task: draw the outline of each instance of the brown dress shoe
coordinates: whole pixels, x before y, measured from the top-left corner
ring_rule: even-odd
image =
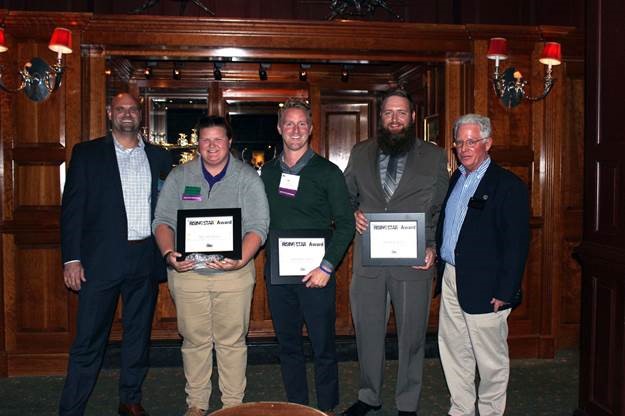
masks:
[[[150,416],[145,410],[140,403],[136,403],[130,404],[121,403],[118,408],[118,412],[119,416]]]

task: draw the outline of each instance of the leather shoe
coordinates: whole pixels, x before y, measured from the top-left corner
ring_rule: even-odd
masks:
[[[140,403],[134,403],[130,404],[124,403],[120,403],[118,408],[118,412],[119,416],[150,416],[145,410]]]
[[[343,416],[363,416],[372,410],[377,410],[381,409],[381,405],[376,406],[370,405],[360,400],[359,400],[340,414]]]
[[[417,412],[415,411],[403,411],[399,410],[398,412],[398,416],[417,416]]]

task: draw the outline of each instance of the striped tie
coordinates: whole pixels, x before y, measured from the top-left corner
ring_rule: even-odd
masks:
[[[385,198],[387,202],[390,200],[397,187],[396,177],[398,157],[394,155],[390,155],[389,159],[384,180],[382,182],[383,189],[385,194]]]

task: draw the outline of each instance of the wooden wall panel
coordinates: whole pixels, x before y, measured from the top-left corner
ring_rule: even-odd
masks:
[[[83,67],[83,80],[84,88],[82,94],[82,101],[89,104],[82,107],[82,114],[85,122],[77,124],[81,129],[81,133],[80,137],[83,139],[93,139],[104,136],[107,132],[106,97],[106,78],[105,74],[106,64],[106,57],[102,49],[96,48],[91,48],[84,52]],[[67,148],[69,152],[75,143],[68,143]]]
[[[65,353],[71,340],[71,331],[74,325],[70,311],[73,305],[69,298],[73,295],[58,283],[58,273],[61,269],[58,241],[53,235],[46,236],[50,238],[47,242],[45,236],[32,233],[21,241],[6,235],[3,239],[4,252],[3,267],[5,271],[4,281],[6,309],[7,352],[19,354],[38,352],[47,353]],[[57,273],[46,272],[56,269]]]
[[[66,61],[66,71],[62,86],[45,101],[38,104],[30,101],[21,93],[5,97],[12,111],[1,118],[4,175],[6,186],[3,190],[3,205],[8,211],[2,222],[2,276],[4,300],[3,314],[6,364],[2,374],[37,374],[58,373],[64,371],[68,348],[73,337],[76,305],[76,297],[65,288],[62,282],[62,267],[60,258],[59,209],[65,172],[66,141],[75,143],[80,134],[80,100],[75,99],[80,93],[80,53]],[[51,32],[53,22],[49,20],[45,24],[37,25],[27,22],[23,32],[15,22],[7,24],[13,28],[15,36],[11,35],[10,59],[3,72],[10,74],[34,56],[41,56],[49,63],[54,62],[55,56],[47,47],[47,38]],[[73,39],[80,45],[80,34]],[[73,17],[69,16],[58,17],[62,21]],[[17,81],[9,75],[9,82]]]
[[[342,171],[346,168],[350,153],[353,146],[357,143],[365,140],[373,136],[372,125],[370,125],[371,118],[374,113],[374,100],[370,98],[361,102],[353,102],[349,99],[345,99],[341,102],[331,102],[334,100],[341,100],[337,97],[324,98],[326,101],[322,104],[320,133],[323,138],[323,155],[338,166]]]
[[[546,24],[584,27],[584,0],[527,0],[512,4],[494,0],[440,0],[429,2],[386,0],[393,11],[401,16],[404,21],[454,24],[468,23],[526,25]],[[219,17],[286,19],[305,19],[325,20],[330,13],[329,0],[275,0],[268,2],[261,2],[250,0],[201,0]],[[49,2],[49,0],[1,0],[0,7],[13,10],[91,12],[101,14],[121,13],[126,14],[145,3],[145,0],[78,0]],[[176,16],[181,14],[181,2],[177,1],[162,0],[157,5],[144,13]],[[184,16],[209,17],[206,13],[190,1],[184,11]],[[375,15],[375,20],[393,21],[393,17],[380,8]]]
[[[42,274],[40,270],[61,270],[60,249],[56,246],[48,248],[34,247],[28,247],[18,248],[16,255],[18,261],[16,265],[16,277],[15,286],[17,313],[15,324],[19,331],[27,332],[62,331],[69,330],[67,298],[68,292],[58,281],[54,276]]]
[[[83,54],[75,53],[67,61],[68,68],[64,86],[46,102],[35,106],[19,94],[8,99],[0,95],[0,126],[3,175],[2,207],[3,323],[23,314],[22,325],[41,328],[39,333],[21,332],[14,324],[4,327],[4,352],[0,346],[0,370],[5,374],[22,374],[37,371],[27,363],[41,364],[44,357],[53,363],[41,371],[62,371],[73,332],[77,296],[62,290],[61,266],[52,259],[59,251],[58,218],[64,165],[74,144],[91,138],[104,129],[102,100],[106,95],[105,78],[101,70],[109,53],[121,56],[183,56],[198,59],[218,56],[217,48],[226,46],[241,47],[251,59],[302,61],[334,57],[411,63],[429,61],[444,69],[444,76],[438,79],[442,88],[441,127],[443,134],[439,144],[445,147],[454,167],[450,128],[455,117],[470,111],[480,111],[492,116],[496,128],[493,158],[520,175],[530,188],[532,217],[532,247],[524,281],[525,303],[512,314],[510,344],[514,355],[546,357],[554,354],[561,310],[574,325],[573,312],[561,306],[562,299],[574,296],[574,291],[562,297],[562,246],[560,242],[568,224],[562,221],[562,168],[572,169],[575,162],[564,166],[560,151],[566,133],[573,141],[572,120],[564,117],[565,102],[571,97],[580,101],[579,87],[566,89],[560,83],[546,100],[507,111],[495,100],[488,81],[492,66],[484,57],[488,37],[501,31],[511,39],[512,61],[529,77],[532,93],[539,91],[543,66],[537,63],[542,37],[567,38],[570,28],[443,26],[400,24],[404,35],[401,42],[389,42],[395,32],[382,22],[310,22],[230,21],[164,18],[133,16],[108,17],[85,15],[58,16],[9,13],[5,20],[13,52],[0,60],[17,69],[18,61],[40,52],[45,55],[46,27],[54,21],[74,25],[76,38],[85,48]],[[275,82],[288,90],[310,88],[315,122],[315,148],[340,165],[345,163],[351,145],[373,134],[375,123],[373,94],[394,84],[392,76],[354,77],[354,84],[342,84],[334,75],[315,70],[312,84],[300,84],[285,76]],[[261,253],[256,261],[257,280],[252,307],[250,338],[273,336],[262,273],[264,258]],[[348,254],[338,271],[337,308],[337,334],[352,335],[348,298],[352,254]],[[154,324],[154,339],[178,339],[175,323],[175,309],[163,284]],[[41,278],[15,266],[20,253],[33,254],[41,266]],[[40,296],[42,289],[50,299],[59,299],[26,316],[30,301],[17,305],[34,293]],[[430,328],[435,329],[437,304],[433,304]],[[566,70],[558,67],[556,74],[559,79],[567,79]],[[120,24],[135,28],[135,32],[119,32]],[[572,143],[568,153],[579,156],[579,148]],[[119,339],[120,326],[115,325],[111,338]],[[139,82],[130,82],[130,91],[140,91]],[[212,83],[211,92],[221,91],[220,83]],[[577,196],[573,181],[565,184]],[[256,83],[259,92],[269,84]],[[16,285],[18,276],[29,280]],[[37,33],[30,36],[30,27],[37,27]],[[212,106],[220,108],[216,97]],[[7,112],[7,100],[13,111]],[[35,25],[39,18],[45,25]]]
[[[583,165],[583,142],[579,140],[580,132],[584,132],[584,97],[583,66],[578,62],[565,65],[569,76],[561,84],[566,90],[565,128],[562,146],[562,156],[563,160],[562,173],[562,214],[564,235],[562,265],[562,274],[560,320],[558,347],[570,347],[578,344],[581,309],[581,266],[573,254],[576,247],[580,244],[582,237],[583,189],[578,185],[583,183],[584,170],[579,168]]]
[[[257,255],[255,260],[256,278],[256,284],[254,291],[251,310],[249,338],[256,337],[260,338],[273,336],[273,325],[269,308],[268,298],[265,286],[264,271],[266,254],[264,249],[261,249]]]
[[[58,206],[61,194],[60,183],[60,170],[58,166],[50,165],[20,165],[18,164],[15,169],[15,187],[16,195],[15,199],[16,207],[25,206]]]
[[[582,266],[582,310],[579,408],[575,414],[581,416],[625,416],[625,307],[625,222],[623,216],[625,212],[625,135],[620,107],[625,90],[618,68],[621,62],[625,62],[625,50],[622,46],[623,19],[625,15],[625,4],[620,0],[599,0],[586,3],[588,27],[586,42],[585,126],[583,242],[577,250]]]

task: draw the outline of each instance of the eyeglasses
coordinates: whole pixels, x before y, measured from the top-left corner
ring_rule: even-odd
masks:
[[[469,148],[474,148],[477,144],[478,143],[484,140],[487,140],[487,138],[481,138],[479,139],[469,139],[462,141],[453,141],[452,144],[455,148],[461,148],[465,145]]]

